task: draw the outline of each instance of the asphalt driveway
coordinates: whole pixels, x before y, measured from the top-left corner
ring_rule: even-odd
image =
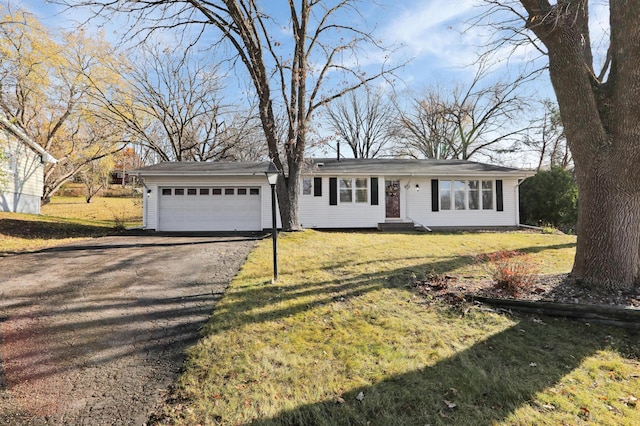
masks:
[[[0,259],[0,424],[23,425],[59,424],[80,425],[143,425],[150,411],[161,401],[168,386],[175,380],[183,363],[185,349],[197,341],[199,328],[204,324],[231,279],[243,264],[256,240],[246,237],[121,236],[96,239],[29,254],[11,255]]]

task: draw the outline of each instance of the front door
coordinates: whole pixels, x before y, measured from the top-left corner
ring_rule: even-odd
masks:
[[[385,192],[386,218],[400,218],[400,182],[397,180],[392,180],[390,181],[386,181]]]

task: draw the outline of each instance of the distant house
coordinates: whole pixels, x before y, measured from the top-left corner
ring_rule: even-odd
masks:
[[[363,159],[313,159],[308,161],[300,183],[299,216],[301,225],[306,228],[382,228],[386,226],[404,225],[434,228],[467,228],[514,227],[519,224],[518,199],[518,185],[524,179],[534,174],[530,171],[459,160]],[[253,231],[271,228],[271,207],[270,188],[265,175],[269,163],[193,162],[166,162],[132,171],[145,187],[143,218],[145,228],[160,231]]]
[[[115,155],[116,161],[113,169],[110,173],[109,178],[109,184],[118,185],[130,185],[136,183],[136,177],[129,172],[134,169],[141,167],[143,163],[139,156],[132,147],[127,147]]]
[[[0,190],[0,211],[23,213],[39,214],[44,182],[44,163],[57,163],[57,160],[31,139],[2,115],[0,115],[0,148],[4,159],[0,163],[4,178]]]

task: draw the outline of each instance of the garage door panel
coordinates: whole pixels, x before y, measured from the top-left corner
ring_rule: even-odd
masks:
[[[159,231],[253,231],[261,229],[261,196],[259,188],[254,187],[194,188],[172,187],[161,188]],[[178,194],[182,193],[185,195],[176,195],[176,188]]]

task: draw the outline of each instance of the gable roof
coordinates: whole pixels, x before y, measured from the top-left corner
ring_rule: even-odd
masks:
[[[516,177],[528,177],[534,175],[533,171],[499,166],[463,160],[405,159],[355,159],[351,158],[338,160],[334,159],[308,159],[302,174],[323,175],[362,175],[411,176],[473,176],[512,175]],[[243,176],[264,175],[269,166],[270,162],[165,162],[131,171],[131,174],[142,176],[166,176],[170,175],[211,176]]]
[[[50,154],[38,144],[30,138],[21,130],[16,126],[11,123],[1,112],[0,114],[0,127],[5,128],[8,132],[12,134],[19,140],[41,156],[42,162],[47,163],[57,163],[58,161]]]

